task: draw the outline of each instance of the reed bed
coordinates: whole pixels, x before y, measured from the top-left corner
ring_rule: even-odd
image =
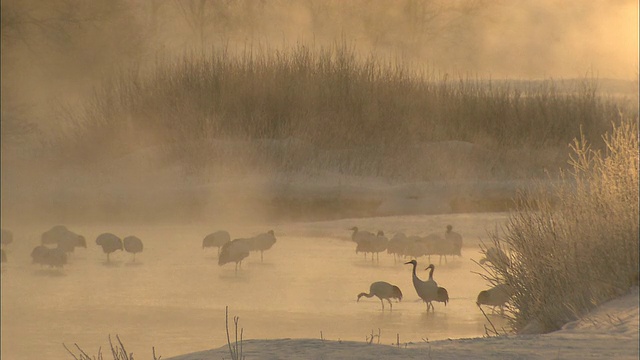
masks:
[[[509,151],[519,151],[530,154],[529,161],[534,161],[544,149],[564,149],[580,130],[596,146],[602,146],[599,136],[611,127],[610,119],[616,119],[620,108],[615,100],[598,95],[595,79],[588,79],[571,86],[552,80],[535,82],[484,80],[470,77],[453,79],[447,74],[418,70],[401,62],[359,55],[355,49],[343,42],[327,47],[311,47],[303,44],[283,49],[248,48],[233,53],[227,49],[213,49],[207,53],[186,53],[176,59],[160,55],[151,69],[134,69],[121,72],[105,81],[83,105],[60,114],[62,123],[68,124],[65,131],[53,141],[52,148],[67,160],[92,162],[116,157],[144,146],[161,146],[170,161],[178,161],[187,168],[198,170],[219,166],[232,157],[235,167],[262,168],[278,171],[309,171],[327,169],[354,175],[395,176],[398,162],[404,164],[403,170],[414,178],[430,177],[403,160],[422,156],[415,148],[430,142],[456,141],[475,144],[494,153],[494,157],[506,157]],[[240,157],[218,149],[221,141],[244,141],[254,144],[285,141],[306,145],[292,152],[286,147],[264,149],[258,145],[250,156]]]

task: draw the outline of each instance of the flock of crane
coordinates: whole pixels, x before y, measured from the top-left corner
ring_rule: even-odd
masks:
[[[57,225],[41,234],[40,243],[31,252],[32,263],[38,264],[52,268],[63,268],[67,263],[69,254],[73,253],[77,247],[87,248],[87,243],[85,237],[70,230],[65,225]],[[236,263],[236,271],[243,261],[251,252],[260,251],[262,261],[264,252],[272,247],[276,241],[274,230],[248,238],[231,239],[228,231],[217,231],[206,236],[203,241],[203,248],[218,247],[218,262],[220,266],[230,263]],[[143,251],[143,243],[141,239],[135,236],[128,236],[121,238],[111,233],[103,233],[97,236],[95,243],[102,248],[107,257],[107,263],[111,262],[110,255],[116,251],[121,250],[132,253],[134,263],[136,254]],[[2,247],[1,251],[2,263],[7,262],[7,257],[3,247],[13,242],[13,232],[2,228],[1,239]]]
[[[73,253],[75,249],[81,247],[86,249],[87,245],[85,237],[70,230],[65,225],[56,225],[42,234],[40,240],[40,244],[35,247],[31,253],[32,262],[43,266],[47,266],[51,268],[62,268],[67,264],[69,254]],[[128,236],[123,239],[111,233],[102,233],[96,239],[96,245],[100,246],[107,257],[107,262],[110,262],[110,254],[118,250],[123,250],[132,254],[134,263],[136,254],[143,251],[143,244],[142,240],[135,236]],[[13,232],[2,228],[1,233],[1,242],[3,247],[13,242]],[[5,251],[2,248],[2,263],[7,262],[7,257]]]
[[[269,250],[276,242],[276,238],[273,230],[248,238],[239,238],[232,240],[228,231],[221,230],[210,234],[205,237],[202,244],[203,249],[210,247],[218,247],[218,264],[221,266],[230,263],[235,263],[235,272],[241,265],[243,260],[249,256],[250,252],[260,251],[262,263],[264,251]]]
[[[462,236],[452,230],[452,226],[448,225],[444,237],[434,234],[423,237],[417,236],[407,236],[403,233],[397,233],[389,240],[381,230],[376,233],[361,230],[356,227],[351,228],[352,234],[351,238],[356,244],[356,253],[372,254],[370,259],[379,261],[379,253],[386,251],[394,256],[394,260],[408,257],[413,259],[403,264],[412,266],[412,280],[416,293],[427,304],[427,313],[435,310],[433,302],[440,302],[446,305],[449,301],[448,291],[434,280],[435,265],[431,264],[424,270],[429,270],[429,276],[426,281],[417,277],[417,257],[426,256],[440,256],[440,261],[447,256],[461,256]],[[248,238],[231,239],[230,233],[221,229],[206,236],[202,242],[202,249],[217,247],[218,251],[218,265],[222,266],[229,263],[235,263],[235,271],[241,268],[243,260],[249,256],[251,252],[260,252],[261,262],[263,261],[264,251],[271,249],[277,241],[273,230]],[[31,253],[33,263],[54,268],[62,268],[67,262],[67,257],[78,247],[87,247],[85,238],[62,225],[57,225],[41,234],[41,244],[35,247]],[[110,254],[118,250],[123,250],[133,254],[133,262],[135,255],[143,250],[142,240],[135,236],[119,237],[111,233],[102,233],[96,237],[96,245],[100,246],[110,262]],[[494,287],[480,292],[477,297],[476,305],[489,305],[494,311],[497,306],[502,312],[512,293],[511,287],[506,284],[499,284]],[[381,301],[383,311],[385,299],[393,309],[391,299],[402,300],[403,294],[399,287],[383,281],[372,282],[368,293],[361,292],[357,297],[358,302],[362,296],[370,298],[375,296]],[[492,247],[485,252],[485,257],[479,261],[481,265],[487,262],[509,266],[509,258],[502,250]],[[2,229],[1,242],[3,247],[13,242],[13,234],[8,230]],[[2,263],[8,261],[4,248],[1,253]]]
[[[385,236],[383,231],[379,231],[375,234],[368,231],[362,231],[357,227],[351,228],[352,234],[352,239],[356,244],[356,253],[371,254],[372,261],[379,261],[379,253],[386,251],[394,256],[396,263],[398,258],[415,258],[403,264],[412,266],[412,282],[417,295],[427,304],[427,312],[435,310],[433,302],[440,302],[446,305],[449,301],[448,291],[434,280],[435,265],[431,264],[424,270],[429,270],[429,276],[426,281],[419,278],[416,273],[417,265],[416,257],[427,256],[430,263],[431,256],[436,255],[440,257],[440,264],[447,255],[460,256],[463,243],[462,236],[453,230],[452,225],[447,225],[444,237],[437,234],[431,234],[424,237],[416,236],[407,236],[403,233],[396,233],[390,240]],[[481,291],[477,297],[476,304],[490,306],[494,312],[499,306],[501,314],[513,291],[508,284],[499,284],[489,289]],[[369,298],[376,296],[381,302],[384,311],[384,299],[389,303],[390,311],[393,307],[391,299],[402,300],[403,295],[401,289],[397,286],[384,281],[378,281],[371,284],[368,293],[362,292],[357,297],[358,302],[362,296]],[[487,262],[509,266],[509,258],[503,251],[492,246],[486,252],[484,258],[480,260],[480,265]]]
[[[424,270],[430,270],[428,280],[423,280],[418,277],[416,272],[417,264],[417,260],[412,260],[404,264],[413,265],[412,272],[412,283],[417,294],[427,305],[427,312],[436,310],[432,302],[442,302],[445,306],[449,301],[448,291],[444,287],[438,286],[438,283],[434,280],[433,275],[435,269],[435,265],[431,264]],[[489,289],[481,291],[478,295],[476,302],[477,306],[485,305],[491,307],[494,312],[496,307],[500,308],[500,312],[504,313],[504,307],[511,296],[512,291],[509,285],[505,284],[499,284]],[[358,302],[362,296],[369,298],[376,296],[381,302],[383,312],[384,310],[384,300],[388,301],[391,311],[393,307],[391,299],[402,300],[403,296],[402,292],[399,287],[384,281],[377,281],[370,285],[369,293],[360,293],[357,297]]]
[[[375,234],[368,231],[363,231],[356,227],[351,228],[352,234],[352,239],[356,244],[356,253],[364,253],[365,257],[370,253],[373,261],[379,261],[379,253],[385,251],[389,254],[393,255],[396,262],[399,257],[403,257],[418,258],[426,255],[431,261],[431,256],[438,256],[441,264],[443,256],[447,263],[447,256],[461,256],[461,251],[463,243],[462,236],[458,233],[452,230],[452,226],[448,225],[444,237],[437,234],[430,234],[423,237],[415,235],[409,236],[401,232],[397,233],[389,240],[385,235],[383,231],[379,231]]]

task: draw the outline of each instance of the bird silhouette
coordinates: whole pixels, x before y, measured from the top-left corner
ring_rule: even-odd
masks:
[[[427,313],[431,307],[432,310],[434,310],[432,302],[433,301],[438,299],[438,285],[434,279],[433,281],[433,274],[435,267],[432,263],[425,269],[430,269],[429,279],[426,281],[421,280],[416,274],[417,260],[412,260],[404,264],[413,264],[412,277],[412,281],[415,289],[418,295],[427,305]]]
[[[444,287],[438,287],[437,296],[436,300],[435,301],[444,303],[445,307],[449,301],[449,297],[448,292]]]
[[[447,225],[445,235],[445,240],[453,244],[453,251],[454,249],[453,255],[461,256],[461,251],[463,244],[463,240],[462,236],[458,233],[454,231],[452,225]]]
[[[478,263],[482,265],[489,261],[494,267],[502,267],[506,268],[510,267],[510,260],[506,253],[501,249],[493,246],[485,250],[485,256],[481,259]]]
[[[76,247],[82,247],[86,248],[86,239],[82,236],[70,230],[65,225],[56,225],[49,230],[44,232],[41,236],[41,241],[42,245],[57,245],[57,248],[68,254],[72,253]]]
[[[361,241],[362,240],[366,240],[375,237],[375,234],[372,233],[368,231],[360,231],[358,227],[355,226],[349,229],[353,231],[352,236],[352,241],[356,242],[357,243]]]
[[[222,266],[228,263],[235,262],[235,272],[237,273],[238,268],[241,267],[242,260],[249,256],[251,248],[249,242],[245,239],[241,238],[239,239],[235,239],[229,242],[224,244],[221,249],[220,255],[218,261],[219,266]]]
[[[123,239],[123,242],[124,250],[128,252],[133,254],[133,262],[135,262],[135,258],[136,254],[143,251],[143,244],[142,240],[135,236],[128,236]]]
[[[401,302],[403,296],[401,291],[398,287],[387,282],[381,281],[371,283],[369,293],[360,293],[357,298],[357,303],[362,296],[369,298],[375,296],[379,298],[381,302],[382,306],[382,310],[384,310],[384,304],[383,300],[386,299],[389,303],[390,308],[392,311],[392,304],[390,299],[394,298]]]
[[[504,307],[510,298],[512,294],[512,288],[507,284],[499,284],[489,289],[481,291],[478,295],[476,302],[477,306],[484,305],[491,306],[494,313],[497,306],[500,308],[500,313],[503,314],[504,312]]]
[[[32,259],[32,263],[39,264],[42,266],[47,264],[46,263],[45,258],[49,250],[49,248],[43,245],[38,245],[32,250],[31,255]]]
[[[220,230],[207,235],[203,240],[202,245],[203,249],[210,247],[217,247],[218,252],[218,256],[220,256],[221,247],[225,244],[231,241],[229,232],[222,230]]]
[[[387,247],[387,253],[394,255],[394,263],[398,263],[397,262],[398,257],[405,256],[408,248],[410,244],[410,241],[406,235],[401,232],[397,232],[389,241]]]
[[[263,255],[264,251],[269,250],[277,241],[273,230],[269,230],[268,232],[257,235],[251,238],[247,239],[250,249],[250,251],[260,251],[261,258],[261,262],[263,262]]]
[[[110,254],[118,250],[123,250],[123,244],[121,239],[117,236],[111,233],[104,233],[99,235],[96,239],[96,244],[102,247],[103,252],[107,254],[107,263],[111,262],[110,261]]]
[[[62,268],[67,262],[67,255],[62,249],[58,248],[49,248],[43,245],[40,245],[35,247],[31,253],[32,258],[34,263],[40,264],[42,266],[46,265],[50,267]]]
[[[0,232],[0,242],[1,246],[5,246],[13,242],[13,233],[9,230],[5,229],[1,229]]]
[[[369,237],[360,240],[357,244],[356,249],[356,253],[364,252],[366,257],[366,253],[371,253],[371,260],[374,261],[374,253],[378,262],[379,262],[379,253],[387,250],[388,242],[389,242],[385,235],[383,231],[379,231],[376,236]]]

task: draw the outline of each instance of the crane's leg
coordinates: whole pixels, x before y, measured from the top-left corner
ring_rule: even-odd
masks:
[[[392,311],[392,303],[389,298],[388,300],[387,298],[388,303],[389,301],[390,311]]]
[[[384,304],[383,299],[380,299],[382,305],[382,309],[384,312]]]
[[[261,249],[261,262],[263,262],[263,252]]]

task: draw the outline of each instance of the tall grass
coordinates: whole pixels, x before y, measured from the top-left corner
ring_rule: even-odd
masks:
[[[555,330],[601,303],[626,291],[637,280],[638,268],[639,216],[638,203],[638,118],[632,119],[627,118],[602,137],[605,147],[602,151],[593,149],[583,135],[572,143],[571,166],[564,174],[561,181],[548,191],[531,191],[522,193],[517,202],[517,209],[511,215],[503,235],[495,231],[492,237],[495,245],[505,246],[511,250],[512,266],[494,265],[489,267],[489,280],[494,283],[505,282],[512,285],[515,291],[511,304],[511,319],[516,330],[521,331],[532,323],[545,332]]]
[[[123,344],[118,335],[116,335],[117,342],[115,345],[109,334],[109,343],[112,356],[112,360],[134,360],[133,353],[128,353]],[[88,355],[77,343],[73,343],[75,347],[78,352],[77,354],[70,350],[63,342],[63,346],[68,353],[76,360],[104,360],[104,357],[102,353],[102,348],[99,348],[97,357]],[[152,347],[153,360],[160,360],[161,356],[157,357],[155,351],[155,347]]]
[[[162,145],[173,158],[200,168],[223,160],[224,155],[212,148],[212,142],[220,139],[249,140],[278,140],[294,138],[311,146],[304,161],[308,162],[320,151],[339,151],[361,149],[370,159],[351,154],[341,167],[345,171],[357,171],[359,162],[371,163],[364,171],[376,175],[385,171],[384,157],[401,155],[413,146],[424,142],[454,140],[470,142],[503,152],[512,149],[564,146],[577,136],[580,125],[587,140],[598,142],[597,137],[610,127],[609,120],[619,111],[614,101],[600,97],[593,78],[568,90],[551,80],[522,86],[519,82],[491,81],[470,78],[450,79],[448,75],[414,71],[399,62],[359,56],[355,49],[342,42],[330,47],[313,48],[302,44],[282,50],[249,48],[233,54],[226,49],[212,50],[210,54],[187,53],[176,60],[159,56],[153,69],[125,71],[105,82],[83,108],[69,112],[64,119],[72,124],[59,143],[64,145],[66,158],[95,160],[102,156],[112,157],[140,145]],[[283,153],[266,153],[268,165],[279,167],[301,167],[292,151]],[[339,160],[322,158],[313,166],[320,167]],[[262,158],[246,160],[255,164],[266,163]]]

